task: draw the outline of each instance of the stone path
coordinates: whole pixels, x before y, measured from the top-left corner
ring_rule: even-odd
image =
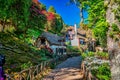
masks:
[[[53,70],[44,78],[41,80],[84,80],[82,79],[83,75],[80,70],[81,58],[82,57],[71,57],[73,58],[69,58],[65,61],[57,66],[55,66],[57,67]]]

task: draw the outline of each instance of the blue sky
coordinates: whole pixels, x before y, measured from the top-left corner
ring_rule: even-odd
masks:
[[[64,20],[65,24],[72,25],[76,24],[74,23],[79,24],[80,22],[80,11],[78,7],[74,4],[67,5],[67,3],[70,1],[68,0],[38,0],[42,3],[45,4],[47,9],[52,5],[55,9],[57,13],[61,15],[63,20]],[[87,13],[85,11],[84,16],[85,17],[87,17]]]

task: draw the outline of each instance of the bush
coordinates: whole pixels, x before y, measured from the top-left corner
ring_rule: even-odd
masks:
[[[50,66],[51,69],[54,69],[56,65],[53,63],[51,63]]]
[[[109,57],[108,53],[104,52],[97,52],[97,56],[101,58],[108,59]]]
[[[84,60],[87,56],[87,53],[82,53],[82,55],[81,55]]]
[[[112,30],[109,34],[109,35],[112,39],[114,36],[114,34]]]
[[[82,53],[82,55],[81,55],[84,60],[86,57],[91,57],[95,55],[95,53],[93,52],[89,52],[87,53]]]
[[[79,48],[75,46],[67,46],[67,51],[70,52],[81,52]]]
[[[112,30],[115,31],[119,32],[120,31],[117,25],[113,23],[112,26]]]
[[[93,52],[88,52],[88,56],[91,57],[95,55],[95,53]]]
[[[98,68],[91,71],[93,75],[97,77],[99,80],[110,80],[111,76],[110,68],[108,64],[102,64],[102,65],[98,67]]]

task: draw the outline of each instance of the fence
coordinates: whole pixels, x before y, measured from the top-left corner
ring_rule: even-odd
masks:
[[[87,68],[83,62],[82,61],[81,68],[82,70],[84,75],[83,79],[86,80],[99,80],[94,76],[92,75],[91,71],[87,70]]]
[[[9,75],[9,78],[8,76],[6,80],[35,80],[35,77],[49,67],[50,67],[50,66],[53,62],[55,65],[59,63],[59,61],[62,61],[68,58],[69,57],[75,56],[80,54],[75,52],[70,52],[72,53],[69,53],[65,55],[58,55],[60,56],[53,59],[46,61],[44,61],[39,64],[35,66],[33,66],[28,69],[26,69],[13,75]]]
[[[50,65],[53,63],[56,64],[60,61],[62,61],[68,58],[69,57],[71,56],[69,55],[75,54],[74,52],[71,53],[66,55],[62,55],[53,59],[46,61],[42,62],[39,64],[35,66],[33,66],[28,69],[26,69],[13,75],[9,75],[9,78],[8,76],[6,80],[34,80],[36,76],[42,72],[47,68],[51,66]],[[77,55],[80,53],[76,53],[76,56]]]

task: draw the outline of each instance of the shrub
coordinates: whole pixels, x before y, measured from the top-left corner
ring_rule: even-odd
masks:
[[[82,55],[81,55],[84,60],[87,56],[87,53],[82,53]]]
[[[93,52],[89,52],[87,53],[82,53],[82,55],[81,55],[84,60],[86,57],[91,57],[95,55],[95,53]]]
[[[111,31],[109,34],[109,35],[112,39],[114,37],[114,33]]]
[[[98,67],[98,68],[91,71],[93,75],[97,77],[99,80],[110,80],[111,76],[110,68],[108,64],[102,64],[102,65]]]
[[[115,31],[119,32],[120,31],[117,25],[113,23],[112,26],[112,30]]]
[[[70,52],[81,52],[79,48],[75,46],[67,46],[67,51]]]
[[[109,57],[108,53],[104,52],[97,52],[97,56],[101,58],[108,59]]]
[[[93,52],[88,52],[88,56],[91,57],[95,55],[95,53]]]
[[[54,69],[56,65],[53,63],[51,63],[50,66],[51,69]]]

